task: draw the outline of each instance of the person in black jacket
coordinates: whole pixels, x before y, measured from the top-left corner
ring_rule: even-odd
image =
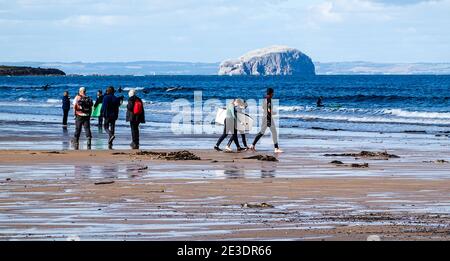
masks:
[[[135,95],[135,90],[129,90],[129,97],[126,116],[126,121],[130,123],[132,138],[132,142],[130,145],[132,149],[139,149],[139,123],[145,123],[145,115],[143,103],[141,99]]]
[[[115,138],[115,124],[119,116],[120,99],[114,95],[115,91],[112,86],[108,88],[106,94],[103,98],[102,108],[101,111],[101,115],[104,119],[104,128],[106,132],[109,135],[108,146],[111,150],[113,146],[113,142]]]
[[[63,116],[63,121],[62,123],[63,127],[67,127],[68,114],[71,106],[70,99],[68,91],[65,91],[62,98],[62,102]]]

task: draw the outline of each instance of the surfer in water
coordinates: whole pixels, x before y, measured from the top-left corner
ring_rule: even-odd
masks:
[[[323,102],[323,98],[324,97],[320,96],[317,101],[316,103],[317,107],[320,107],[318,108],[323,107],[324,107]]]
[[[279,148],[278,141],[276,126],[272,116],[273,116],[273,112],[272,99],[274,94],[274,90],[272,88],[268,88],[267,90],[267,94],[263,103],[263,117],[262,122],[261,129],[255,138],[254,142],[250,148],[251,150],[256,151],[256,145],[259,140],[264,134],[267,128],[270,128],[275,149],[275,153],[282,153],[283,151]]]
[[[236,106],[238,106],[238,102],[236,100],[232,100],[227,106],[226,111],[226,118],[224,122],[224,130],[222,135],[217,142],[215,147],[213,148],[217,151],[222,151],[219,147],[222,142],[228,135],[229,133],[233,134],[227,145],[225,149],[226,152],[232,152],[231,145],[231,144],[234,140],[238,152],[245,150],[245,149],[240,147],[237,136],[237,130],[236,126],[237,120],[237,115]]]

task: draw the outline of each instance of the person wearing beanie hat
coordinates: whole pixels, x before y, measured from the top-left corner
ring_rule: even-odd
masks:
[[[127,122],[130,122],[132,141],[130,145],[131,149],[139,149],[140,143],[139,125],[142,123],[145,123],[145,113],[144,109],[143,102],[136,94],[136,91],[133,89],[131,89],[128,94],[129,96],[127,108],[126,119]]]

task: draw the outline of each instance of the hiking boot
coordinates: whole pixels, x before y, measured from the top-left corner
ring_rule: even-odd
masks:
[[[225,148],[225,152],[232,152],[232,150],[230,146],[226,146]]]
[[[242,152],[247,150],[247,148],[245,148],[240,147],[236,150],[239,152]]]
[[[224,150],[221,149],[217,146],[214,147],[215,150],[220,152]]]
[[[249,149],[250,149],[250,150],[255,152],[256,150],[256,149],[255,145],[251,145]]]

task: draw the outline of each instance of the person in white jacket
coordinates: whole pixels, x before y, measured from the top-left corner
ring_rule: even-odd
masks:
[[[224,129],[223,133],[219,139],[218,140],[214,148],[217,151],[222,151],[219,147],[222,142],[228,135],[231,132],[232,136],[225,149],[226,152],[230,152],[232,151],[231,147],[231,143],[234,141],[237,147],[238,152],[245,150],[245,149],[240,147],[237,136],[237,130],[236,126],[237,122],[237,115],[236,108],[237,104],[236,100],[232,100],[227,106],[226,111],[226,118],[224,122]]]

